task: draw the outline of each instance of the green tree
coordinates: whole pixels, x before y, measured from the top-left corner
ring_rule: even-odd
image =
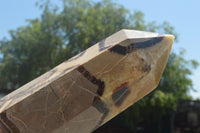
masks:
[[[2,61],[0,67],[0,88],[6,90],[13,90],[15,89],[45,72],[54,66],[55,66],[57,60],[59,60],[62,43],[62,41],[60,37],[55,33],[51,32],[49,32],[49,30],[45,28],[44,27],[39,19],[37,19],[29,21],[30,25],[18,28],[16,31],[10,31],[10,33],[11,39],[9,40],[5,39],[0,42],[1,44],[1,52],[3,55]]]
[[[124,28],[157,32],[166,33],[177,35],[173,27],[168,22],[164,22],[158,25],[155,21],[151,22],[146,22],[143,13],[139,11],[131,12],[123,7],[123,6],[109,0],[104,0],[97,2],[86,0],[62,0],[62,7],[59,7],[47,0],[44,1],[37,3],[42,11],[41,17],[36,19],[28,20],[28,25],[20,27],[18,29],[10,31],[10,39],[4,39],[0,40],[0,50],[2,57],[0,55],[0,92],[7,93],[14,90],[33,79],[62,62],[108,36]],[[188,64],[192,64],[196,67],[198,63],[194,61],[188,61],[183,58],[182,53],[178,54],[172,53],[160,83],[157,89],[149,95],[145,97],[125,112],[120,115],[122,121],[126,123],[134,131],[139,124],[146,122],[143,127],[147,127],[149,132],[152,131],[157,132],[161,131],[162,125],[161,119],[169,112],[176,110],[177,102],[179,99],[188,98],[188,92],[192,87],[192,82],[188,77],[191,73],[192,68],[188,67]],[[156,126],[155,130],[149,126]],[[158,125],[156,125],[161,123],[159,127]]]

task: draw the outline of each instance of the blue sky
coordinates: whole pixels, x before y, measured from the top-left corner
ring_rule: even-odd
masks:
[[[199,6],[200,4],[200,0],[169,0],[165,1],[157,0],[115,0],[123,5],[131,11],[137,10],[142,11],[145,15],[145,20],[150,21],[155,21],[159,24],[166,20],[173,26],[174,26],[179,35],[179,42],[174,44],[173,49],[174,51],[178,51],[182,48],[185,48],[187,52],[185,57],[188,59],[194,59],[200,62],[200,53],[199,51],[200,47],[199,43],[200,33],[200,10]],[[12,29],[16,29],[17,27],[22,26],[26,24],[26,19],[34,18],[40,16],[41,12],[35,5],[35,1],[21,0],[16,1],[10,0],[1,1],[0,8],[0,40],[4,37],[8,37],[8,31]],[[200,67],[192,72],[194,73],[191,77],[193,81],[195,89],[199,91],[190,93],[195,98],[200,97]]]

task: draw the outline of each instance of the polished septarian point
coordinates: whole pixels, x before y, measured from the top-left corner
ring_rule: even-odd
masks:
[[[172,45],[175,36],[170,35],[131,30],[121,30],[89,48],[81,53],[59,65],[41,76],[1,99],[0,100],[0,132],[7,133],[86,133],[90,133],[140,99],[153,90],[158,84],[167,61]]]

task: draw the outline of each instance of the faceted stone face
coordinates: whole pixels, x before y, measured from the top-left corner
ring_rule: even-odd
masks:
[[[1,99],[0,100],[0,132],[7,133],[80,133],[88,133],[93,131],[100,126],[152,91],[158,84],[167,61],[174,38],[172,35],[162,35],[154,33],[130,30],[121,30],[72,58],[64,62],[48,72]]]

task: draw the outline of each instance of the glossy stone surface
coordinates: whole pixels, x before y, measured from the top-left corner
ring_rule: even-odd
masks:
[[[118,114],[153,90],[158,84],[168,58],[174,38],[172,35],[162,35],[154,33],[130,30],[121,30],[89,48],[76,56],[64,62],[38,78],[25,85],[1,99],[0,100],[0,132],[7,133],[87,133],[91,132]]]

